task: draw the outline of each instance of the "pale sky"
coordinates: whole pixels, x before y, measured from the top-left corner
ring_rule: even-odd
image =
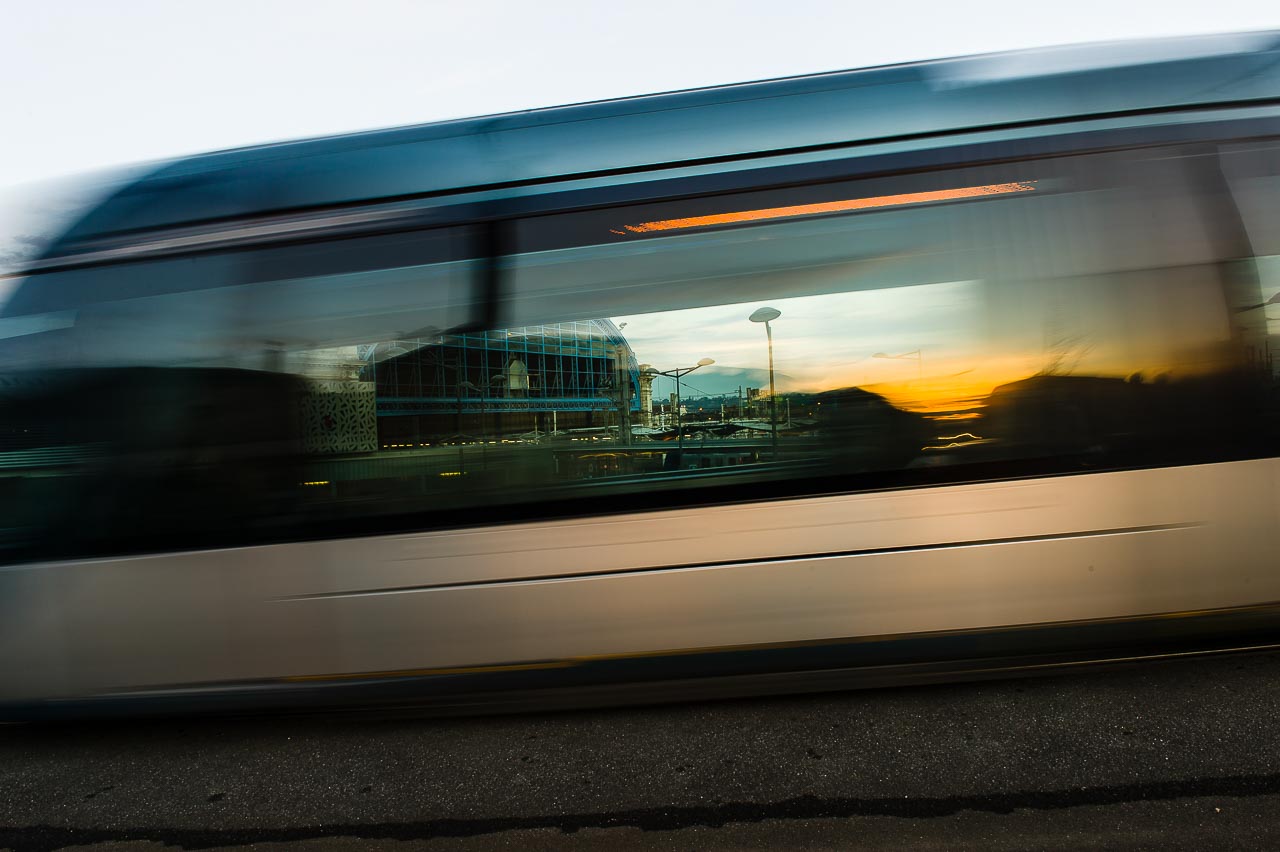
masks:
[[[626,4],[581,0],[454,2],[423,0],[226,0],[202,4],[154,0],[0,1],[0,70],[6,119],[0,143],[0,201],[44,193],[29,184],[114,166],[234,146],[684,88],[929,58],[1085,41],[1280,28],[1280,5],[1266,0],[1161,0],[1152,3],[1081,0],[1056,5],[1013,0],[917,0],[908,4],[812,0],[655,0]],[[0,222],[0,235],[8,237],[16,225]]]
[[[936,359],[978,358],[980,342],[974,339],[979,326],[982,292],[971,282],[950,282],[920,286],[774,299],[767,304],[783,313],[773,324],[777,338],[775,371],[788,377],[778,391],[813,391],[917,376],[916,361],[872,358],[875,352],[896,356],[910,350],[925,352],[932,373],[939,369]],[[747,321],[748,315],[763,304],[751,302],[616,318],[637,355],[664,368],[693,365],[699,358],[712,356],[720,366],[737,369],[766,367],[766,339],[764,327]],[[973,366],[966,361],[958,369]]]

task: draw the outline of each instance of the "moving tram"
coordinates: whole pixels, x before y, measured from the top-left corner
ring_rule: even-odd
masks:
[[[954,59],[681,92],[216,153],[161,164],[94,205],[7,282],[0,331],[0,719],[382,704],[462,710],[833,688],[1033,669],[1062,663],[1273,646],[1279,642],[1280,401],[1272,324],[1280,313],[1280,35],[1264,33]]]

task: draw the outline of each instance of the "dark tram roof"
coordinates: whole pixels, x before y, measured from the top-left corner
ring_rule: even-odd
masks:
[[[73,252],[86,241],[109,234],[222,219],[655,167],[673,163],[753,155],[981,128],[1141,111],[1276,101],[1280,96],[1280,31],[1079,46],[913,63],[636,97],[217,152],[168,162],[118,192],[86,215],[52,246],[46,257]]]

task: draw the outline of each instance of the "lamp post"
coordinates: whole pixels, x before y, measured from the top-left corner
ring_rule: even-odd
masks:
[[[624,446],[630,446],[632,442],[630,414],[630,399],[637,389],[632,388],[628,363],[628,351],[626,346],[618,343],[615,347],[615,367],[614,376],[617,394],[617,401],[619,412],[619,439]]]
[[[770,407],[771,439],[773,460],[777,461],[778,453],[777,418],[772,342],[771,321],[775,320],[781,316],[781,311],[770,307],[761,307],[752,313],[748,319],[752,322],[764,324],[767,336],[770,391]]]
[[[682,377],[698,369],[716,363],[710,358],[702,358],[693,367],[675,368],[665,371],[656,371],[657,375],[671,377],[676,380],[676,390],[675,415],[678,433],[678,448],[682,453],[683,447],[683,424],[680,412],[681,405],[680,400],[681,389],[680,384]]]
[[[482,387],[468,381],[461,382],[459,387],[479,393],[480,411],[480,433],[482,449],[482,466],[487,469],[487,428],[485,420],[486,409],[485,400],[486,393],[490,391],[495,381],[499,381],[502,377],[495,376],[484,382]]]
[[[887,354],[882,352],[874,353],[871,357],[879,359],[902,360],[917,360],[918,366],[918,378],[922,378],[922,355],[921,350],[917,349],[910,352],[894,355]]]
[[[469,384],[463,377],[465,373],[465,365],[458,361],[454,363],[438,362],[437,366],[442,369],[454,371],[456,395],[455,433],[454,438],[455,442],[461,444],[462,429],[463,388]]]

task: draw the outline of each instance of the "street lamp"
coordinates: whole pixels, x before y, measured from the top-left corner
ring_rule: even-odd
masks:
[[[673,377],[676,381],[676,392],[675,413],[677,422],[678,438],[678,448],[682,453],[683,445],[683,425],[680,413],[680,400],[681,396],[680,383],[682,377],[704,366],[708,366],[715,363],[712,358],[702,358],[693,367],[675,368],[665,371],[654,371],[658,375]]]
[[[764,323],[767,332],[770,393],[770,413],[772,453],[774,461],[778,459],[778,448],[776,398],[774,375],[771,323],[782,315],[779,310],[769,307],[761,307],[752,313],[748,318],[751,322]]]
[[[486,394],[492,390],[494,383],[502,381],[504,376],[494,376],[483,382],[481,387],[469,381],[461,381],[458,386],[478,393],[480,406],[480,426],[483,464],[487,467],[487,445],[488,441],[487,426],[485,421],[486,409]]]
[[[917,360],[918,366],[918,377],[922,378],[922,355],[921,350],[917,349],[910,352],[894,355],[887,354],[882,352],[874,353],[871,357],[879,359],[902,360]]]

